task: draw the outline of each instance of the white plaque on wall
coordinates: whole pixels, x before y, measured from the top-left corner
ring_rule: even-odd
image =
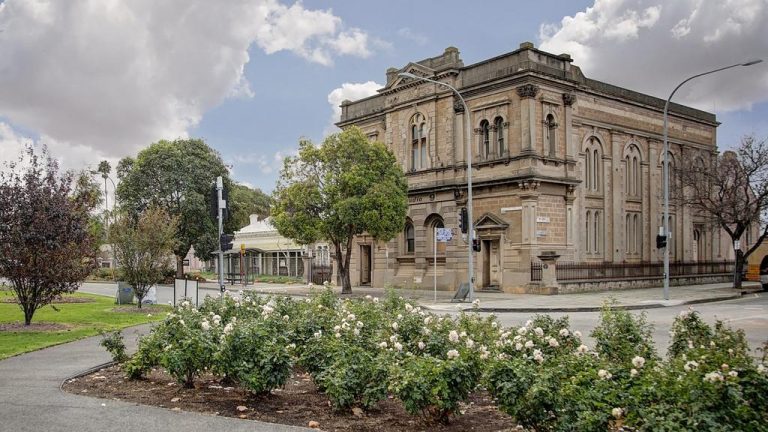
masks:
[[[536,221],[538,223],[548,223],[550,222],[550,218],[549,217],[541,216],[537,216]]]

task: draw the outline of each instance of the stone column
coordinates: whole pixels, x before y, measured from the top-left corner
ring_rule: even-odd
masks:
[[[574,203],[575,197],[574,193],[575,189],[575,185],[567,185],[566,188],[565,202],[566,212],[565,218],[566,222],[566,239],[565,237],[566,248],[572,248],[574,243],[575,221],[577,220],[574,208]]]
[[[537,128],[536,121],[536,114],[535,97],[539,89],[536,85],[526,84],[516,88],[519,97],[521,98],[521,134],[522,152],[529,152],[534,151],[536,140],[536,132]]]
[[[312,263],[312,259],[311,255],[307,254],[303,254],[301,258],[302,260],[304,273],[303,275],[304,279],[308,284],[312,282],[312,274],[310,270],[310,264]]]
[[[554,251],[544,251],[538,257],[542,264],[542,274],[541,285],[542,287],[541,294],[557,294],[560,288],[556,274],[556,261],[560,256]]]
[[[605,179],[612,179],[604,184],[606,203],[604,223],[605,240],[605,250],[604,257],[605,261],[622,261],[625,257],[626,245],[618,240],[625,237],[624,188],[622,180],[627,182],[621,166],[623,145],[619,140],[619,134],[611,131],[610,135],[611,147],[610,160],[603,159]]]

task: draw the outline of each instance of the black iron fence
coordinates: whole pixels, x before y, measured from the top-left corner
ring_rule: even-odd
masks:
[[[542,279],[542,263],[540,262],[531,262],[531,281],[541,281]]]
[[[556,262],[556,276],[558,281],[585,280],[613,280],[644,278],[662,278],[664,273],[663,262],[615,263],[611,262],[596,263],[585,262]],[[670,277],[724,274],[733,273],[735,261],[698,261],[696,262],[670,262]],[[533,262],[531,266],[531,280],[541,280],[541,263]],[[539,267],[534,267],[537,263]]]

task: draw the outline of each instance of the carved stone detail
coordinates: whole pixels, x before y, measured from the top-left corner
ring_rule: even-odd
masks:
[[[565,106],[572,106],[576,101],[576,97],[574,94],[570,93],[564,93],[562,96],[563,102]]]
[[[520,189],[528,191],[535,191],[538,189],[540,182],[535,180],[526,180],[518,183]]]
[[[518,86],[516,90],[520,98],[534,98],[537,94],[539,89],[537,86],[530,84],[526,84],[519,87]]]
[[[454,101],[453,105],[454,113],[464,113],[465,109],[464,108],[464,104],[459,99],[454,97]]]

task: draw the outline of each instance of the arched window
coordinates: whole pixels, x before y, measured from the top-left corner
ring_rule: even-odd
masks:
[[[633,170],[633,187],[632,194],[638,198],[641,194],[641,178],[640,171],[639,156],[635,155],[632,160]]]
[[[545,125],[546,129],[546,142],[548,155],[551,157],[556,157],[556,131],[557,125],[554,116],[551,114],[547,114]]]
[[[480,151],[483,158],[488,158],[490,154],[491,147],[490,142],[490,125],[487,120],[483,120],[480,124]]]
[[[587,142],[585,148],[585,190],[592,193],[596,193],[601,191],[602,167],[601,159],[602,149],[600,144],[596,137],[591,137]]]
[[[633,252],[639,256],[642,252],[642,231],[640,215],[636,213],[633,217],[634,242],[634,247]]]
[[[416,113],[411,120],[411,169],[415,171],[427,168],[427,140],[426,119],[422,114]]]
[[[413,254],[415,251],[415,236],[414,227],[411,222],[407,222],[405,226],[404,237],[405,235],[405,254]]]
[[[626,243],[625,248],[626,248],[626,252],[628,255],[632,253],[631,241],[632,237],[631,232],[631,215],[627,212],[625,219],[625,238]]]
[[[496,141],[496,145],[499,156],[505,156],[507,153],[506,144],[505,144],[503,131],[504,127],[504,120],[500,117],[496,117],[494,121],[494,125]]]

